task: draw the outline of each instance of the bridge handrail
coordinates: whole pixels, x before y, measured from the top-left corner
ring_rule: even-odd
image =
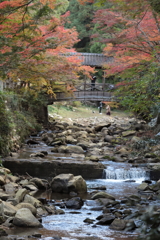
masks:
[[[86,91],[92,88],[92,87],[91,83],[87,83],[83,82],[84,83],[70,84],[67,83],[63,84],[57,84],[57,88],[58,86],[63,87],[64,85],[65,89],[65,90],[69,90],[74,91],[74,92],[78,90],[78,91],[82,91],[86,90]],[[109,86],[112,84],[106,83],[95,83],[94,87],[96,90],[103,91],[111,90],[113,89],[109,89]]]

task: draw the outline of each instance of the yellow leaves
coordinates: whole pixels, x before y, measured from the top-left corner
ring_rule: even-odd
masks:
[[[45,5],[45,4],[49,4],[47,5],[52,9],[54,9],[56,6],[56,0],[40,0],[41,3]]]
[[[108,43],[104,49],[104,51],[106,54],[110,52],[113,48],[113,44],[112,43]]]

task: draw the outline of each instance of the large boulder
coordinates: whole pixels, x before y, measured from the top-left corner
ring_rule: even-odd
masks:
[[[1,201],[0,204],[0,215],[6,217],[16,216],[15,215],[17,211],[17,208],[8,202]]]
[[[28,203],[20,203],[16,205],[16,208],[19,209],[25,208],[29,209],[32,213],[34,215],[38,214],[37,213],[37,210],[32,204]]]
[[[70,145],[66,146],[63,145],[59,147],[58,150],[59,153],[72,153],[83,154],[84,152],[83,148],[79,146],[74,145]]]
[[[79,146],[76,146],[70,145],[66,147],[66,153],[74,153],[83,154],[84,152],[83,148]]]
[[[52,179],[51,186],[53,192],[66,193],[68,193],[72,191],[79,193],[83,192],[87,192],[87,186],[85,180],[81,177],[83,176],[75,176],[72,174],[60,174]]]
[[[69,192],[73,191],[78,193],[82,193],[87,192],[87,185],[85,181],[82,177],[83,176],[78,175],[80,176],[75,176],[68,182],[68,186]]]
[[[13,224],[19,227],[42,227],[42,225],[38,220],[32,213],[29,209],[25,208],[22,208],[18,210],[14,218],[13,219]]]

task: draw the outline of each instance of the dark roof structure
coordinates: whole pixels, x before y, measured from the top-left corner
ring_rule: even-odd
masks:
[[[71,52],[66,54],[61,54],[67,57],[72,56],[76,56],[77,58],[82,60],[82,65],[86,65],[96,67],[102,67],[103,65],[103,64],[107,63],[112,62],[114,58],[110,56],[109,57],[104,55],[105,54],[91,53],[81,53],[75,52]]]

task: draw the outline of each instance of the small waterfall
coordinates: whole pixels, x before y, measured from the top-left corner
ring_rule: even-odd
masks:
[[[109,168],[105,169],[104,176],[105,174],[104,178],[107,179],[124,180],[133,180],[142,178],[146,179],[148,178],[148,174],[147,174],[146,170],[145,170],[141,168],[128,168],[130,169],[122,168],[118,168],[116,169],[112,167],[107,167]]]

